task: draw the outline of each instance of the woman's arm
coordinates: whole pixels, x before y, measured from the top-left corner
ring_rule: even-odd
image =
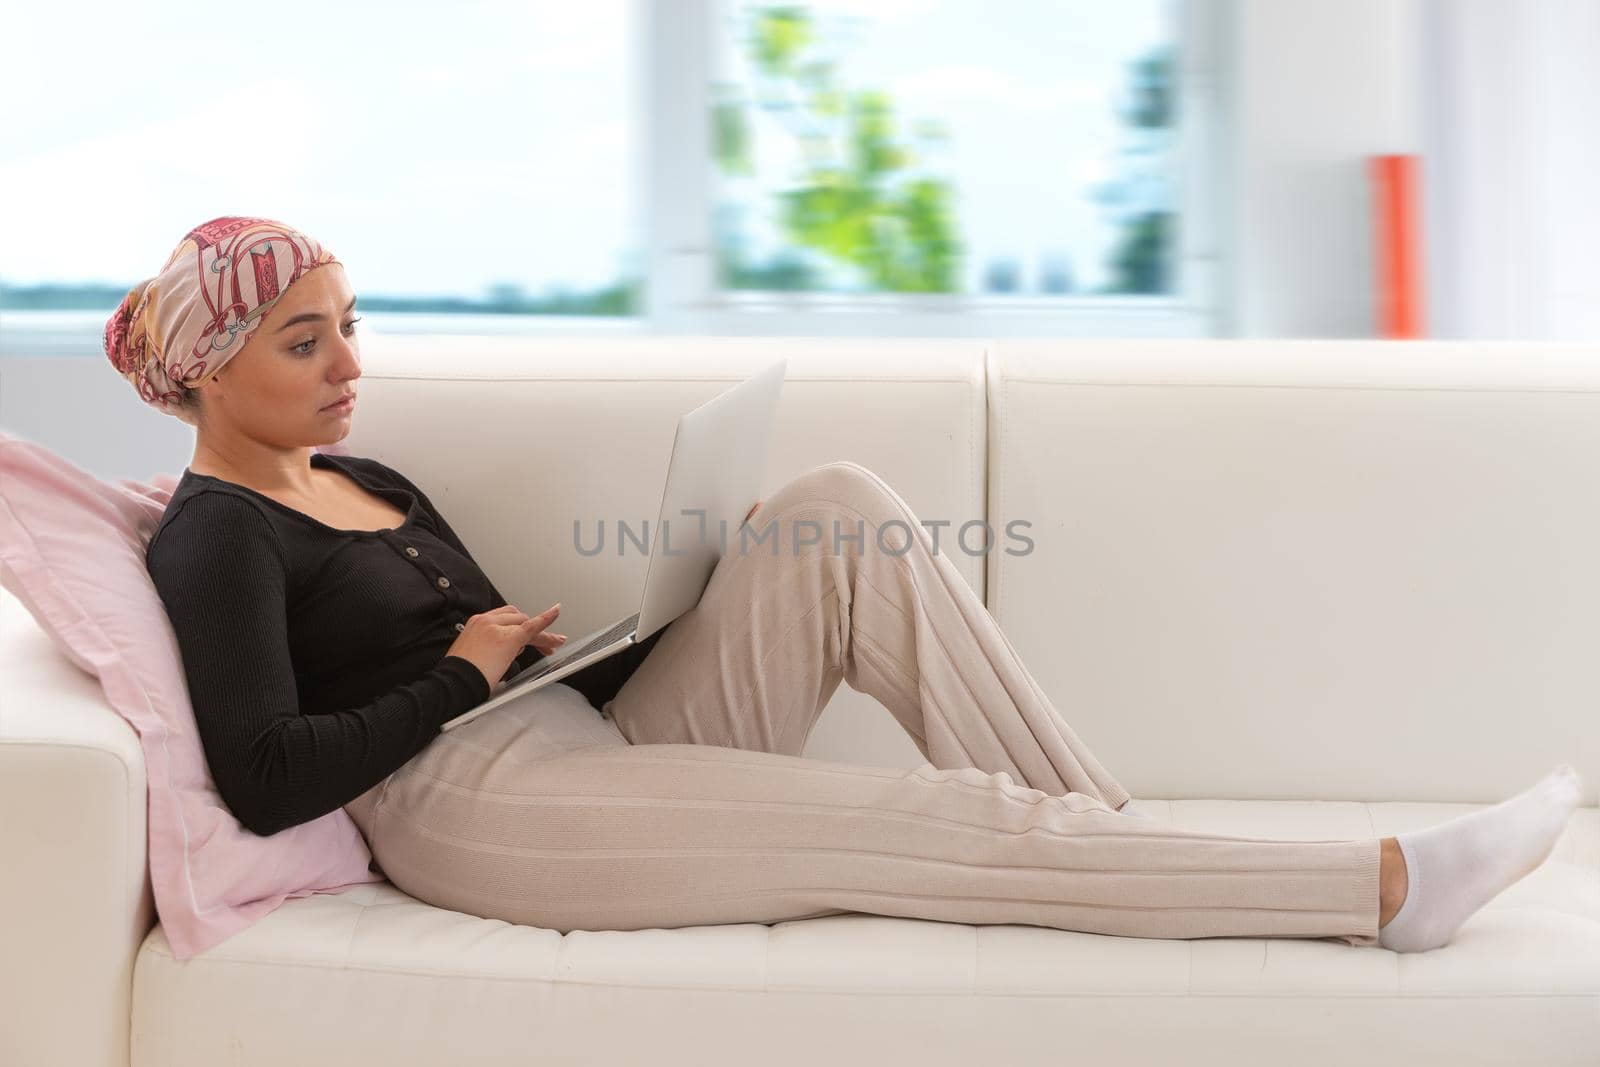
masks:
[[[254,504],[228,493],[205,493],[187,501],[152,544],[146,563],[165,605],[179,645],[197,728],[211,773],[224,802],[246,828],[263,837],[319,817],[355,799],[409,760],[437,736],[441,724],[488,698],[489,688],[479,668],[461,657],[447,656],[418,679],[390,690],[369,703],[330,714],[302,715],[288,637],[286,558],[276,533]]]

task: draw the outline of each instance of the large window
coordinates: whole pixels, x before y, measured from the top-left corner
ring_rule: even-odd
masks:
[[[129,286],[150,275],[187,228],[221,214],[267,215],[304,227],[345,259],[374,330],[470,332],[634,330],[825,333],[1205,333],[1209,308],[1202,183],[1208,60],[1194,44],[1210,0],[897,0],[760,3],[743,0],[467,0],[453,4],[346,5],[285,0],[268,11],[185,2],[144,5],[106,2],[90,5],[14,4],[0,48],[0,90],[7,102],[0,165],[0,354],[98,354],[102,322]]]
[[[1168,0],[949,0],[871,4],[828,2],[766,6],[731,0],[719,12],[713,97],[718,282],[733,290],[1065,295],[1171,295],[1177,278],[1177,29]]]
[[[153,274],[187,229],[218,215],[261,215],[304,227],[344,260],[374,328],[503,331],[533,320],[583,321],[635,313],[644,270],[633,213],[638,140],[631,82],[638,7],[630,0],[587,0],[582,4],[504,0],[369,5],[285,0],[266,8],[181,1],[172,3],[8,4],[0,63],[6,129],[0,144],[0,349],[12,354],[99,351],[96,330],[131,285]]]

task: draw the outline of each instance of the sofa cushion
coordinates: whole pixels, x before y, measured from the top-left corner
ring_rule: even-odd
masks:
[[[180,965],[158,927],[138,955],[133,1032],[134,1067],[307,1062],[443,1064],[470,1050],[473,1064],[551,1062],[818,1063],[847,1051],[853,1061],[914,1053],[920,1064],[1038,1062],[1053,1053],[1083,1061],[1220,1063],[1274,1062],[1273,1052],[1298,1064],[1444,1062],[1449,1053],[1471,1062],[1580,1063],[1600,1045],[1600,808],[1578,810],[1549,861],[1480,911],[1442,950],[1406,955],[1318,940],[1274,938],[1137,939],[1014,925],[976,926],[854,913],[788,922],[562,934],[433,908],[384,883],[290,902],[228,943]],[[1153,815],[1199,830],[1302,839],[1390,836],[1479,807],[1459,804],[1158,800],[1145,802]]]

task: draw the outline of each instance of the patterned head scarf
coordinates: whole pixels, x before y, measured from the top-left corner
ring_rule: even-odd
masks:
[[[312,238],[277,221],[248,217],[219,217],[194,228],[181,241],[157,276],[142,282],[127,294],[104,328],[104,350],[115,369],[132,383],[144,401],[187,422],[194,421],[181,402],[183,391],[205,383],[244,348],[254,330],[286,289],[310,270],[339,260]]]

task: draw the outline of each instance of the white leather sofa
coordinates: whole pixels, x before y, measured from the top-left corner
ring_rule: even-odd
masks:
[[[1600,454],[1600,349],[1456,344],[701,339],[531,340],[374,337],[350,449],[398,466],[427,488],[513,603],[564,602],[564,632],[578,633],[620,614],[642,577],[643,555],[572,562],[574,514],[654,514],[675,417],[776,353],[791,357],[767,480],[771,488],[815,464],[846,457],[881,473],[926,520],[968,521],[1030,522],[1031,554],[951,555],[1073,726],[1154,815],[1204,830],[1307,839],[1386,837],[1495,802],[1567,759],[1586,775],[1589,793],[1549,861],[1472,919],[1448,947],[1416,956],[1301,939],[1144,940],[1022,926],[971,926],[854,913],[786,923],[560,934],[433,908],[384,883],[296,900],[205,955],[178,963],[153,917],[144,866],[145,773],[134,735],[8,594],[0,605],[0,1062],[21,1067],[517,1064],[662,1064],[977,1063],[1246,1064],[1594,1064],[1600,1061]],[[815,731],[806,755],[909,768],[921,758],[878,704],[843,686]]]

